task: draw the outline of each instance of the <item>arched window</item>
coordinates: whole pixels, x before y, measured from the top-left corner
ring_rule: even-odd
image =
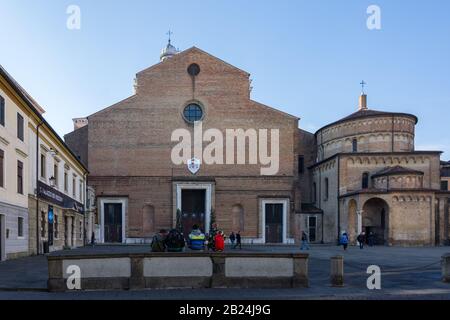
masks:
[[[362,178],[362,189],[368,189],[369,187],[369,174],[370,173],[367,172],[363,173]]]
[[[358,141],[355,137],[352,141],[352,152],[358,152]]]
[[[234,232],[243,231],[244,231],[244,208],[239,204],[233,206],[232,211],[232,227]]]
[[[145,236],[149,236],[153,233],[155,232],[155,210],[153,206],[148,204],[143,207],[142,212],[143,232]]]

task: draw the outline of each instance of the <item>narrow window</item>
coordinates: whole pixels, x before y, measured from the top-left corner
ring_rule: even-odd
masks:
[[[367,172],[363,173],[362,180],[362,189],[368,189],[369,187],[369,174],[370,173]]]
[[[298,159],[298,172],[299,174],[303,174],[304,172],[304,156],[299,156]]]
[[[54,171],[53,176],[55,179],[55,186],[58,187],[58,166],[56,163],[54,166]]]
[[[73,178],[72,185],[72,192],[74,199],[76,196],[76,180],[77,179]]]
[[[329,196],[329,179],[327,178],[325,178],[325,185],[324,183],[325,191],[325,200],[328,200]]]
[[[64,173],[64,188],[65,192],[68,192],[68,174],[66,170]]]
[[[448,186],[448,181],[441,181],[441,190],[444,191],[449,191]]]
[[[0,187],[4,187],[4,151],[2,150],[0,150]]]
[[[17,114],[17,137],[22,141],[24,141],[24,119],[22,115],[18,113]]]
[[[19,194],[23,194],[23,163],[20,161],[18,161],[17,164],[17,191]]]
[[[40,166],[40,172],[41,178],[46,178],[46,169],[45,171],[46,165],[46,158],[44,154],[41,154],[40,161],[41,159]]]
[[[22,217],[18,217],[18,237],[24,237],[23,226],[24,219]]]
[[[352,140],[352,151],[354,152],[358,152],[358,142],[356,138]]]
[[[1,95],[0,98],[0,125],[5,126],[5,100]]]
[[[83,202],[83,183],[84,182],[80,181],[79,188],[79,196],[80,202]]]

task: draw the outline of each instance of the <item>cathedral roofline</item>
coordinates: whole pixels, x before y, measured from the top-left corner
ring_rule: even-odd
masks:
[[[136,76],[137,76],[154,68],[155,68],[160,65],[169,61],[173,61],[173,60],[190,52],[195,51],[205,54],[229,66],[234,69],[235,69],[244,74],[248,77],[250,77],[250,73],[247,72],[223,60],[199,48],[195,46],[193,46],[185,50],[181,51],[177,54],[173,56],[169,59],[166,59],[138,72],[137,72]]]

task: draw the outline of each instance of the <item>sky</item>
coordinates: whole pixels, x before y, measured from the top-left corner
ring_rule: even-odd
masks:
[[[45,117],[61,136],[73,130],[72,118],[87,116],[132,95],[133,80],[136,73],[158,62],[160,52],[167,42],[167,30],[173,31],[172,43],[181,50],[196,46],[250,73],[253,80],[252,99],[300,117],[300,127],[312,132],[357,110],[360,82],[365,80],[370,109],[412,113],[419,117],[416,135],[416,150],[444,150],[443,160],[450,160],[450,1],[446,0],[370,0],[317,0],[311,1],[289,0],[178,0],[164,1],[142,0],[0,0],[0,63],[46,110]],[[80,29],[67,29],[67,10],[70,5],[77,5],[81,10]],[[368,14],[367,10],[371,4],[380,7],[381,29],[371,30],[367,27]]]

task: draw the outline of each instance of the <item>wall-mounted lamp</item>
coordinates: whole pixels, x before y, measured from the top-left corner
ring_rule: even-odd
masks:
[[[52,148],[51,147],[49,152],[52,157],[56,157],[58,155],[58,151]]]
[[[53,175],[49,180],[50,184],[51,187],[55,187],[56,185],[56,179]]]

